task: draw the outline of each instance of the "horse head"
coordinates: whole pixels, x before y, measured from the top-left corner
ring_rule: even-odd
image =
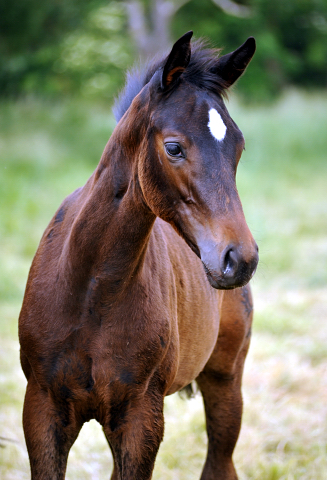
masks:
[[[243,135],[229,114],[223,100],[224,93],[245,70],[255,51],[255,40],[251,37],[234,52],[218,57],[217,51],[205,49],[198,42],[192,50],[191,43],[192,32],[188,32],[177,41],[165,61],[157,67],[149,81],[134,99],[125,117],[129,127],[133,122],[140,143],[137,155],[137,179],[144,202],[155,215],[170,223],[202,261],[209,281],[214,288],[229,289],[245,285],[254,274],[258,261],[258,248],[247,226],[235,182],[236,171],[244,146]]]

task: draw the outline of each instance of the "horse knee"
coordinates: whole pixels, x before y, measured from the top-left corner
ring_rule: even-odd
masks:
[[[23,424],[26,443],[29,455],[33,480],[48,478],[50,480],[59,478],[63,478],[70,448],[76,439],[81,427],[75,422],[70,422],[69,425],[65,425],[59,411],[56,408],[49,393],[41,389],[34,379],[30,379],[27,386],[23,412]]]

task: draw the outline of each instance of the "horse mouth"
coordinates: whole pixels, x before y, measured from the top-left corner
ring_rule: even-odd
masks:
[[[251,279],[254,275],[257,267],[257,261],[253,261],[248,264],[248,263],[244,261],[240,265],[237,273],[233,277],[228,276],[224,276],[224,274],[218,274],[210,270],[210,269],[202,260],[202,264],[207,277],[210,284],[213,288],[223,290],[229,290],[242,287],[246,285]]]
[[[181,229],[179,232],[182,236],[187,244],[196,255],[200,258],[209,283],[213,288],[223,290],[229,290],[245,286],[251,279],[255,273],[258,263],[258,253],[256,252],[250,262],[240,258],[235,261],[231,266],[230,262],[223,263],[220,268],[214,269],[210,268],[207,263],[201,257],[201,251],[197,244],[190,239]],[[224,257],[226,257],[226,252],[233,250],[230,247],[230,246],[225,248]]]

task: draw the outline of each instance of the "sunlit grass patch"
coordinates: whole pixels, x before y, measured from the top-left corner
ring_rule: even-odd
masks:
[[[193,398],[187,400],[176,394],[165,399],[165,419],[166,423],[164,440],[160,448],[154,473],[154,479],[165,478],[173,480],[177,478],[180,480],[190,480],[199,478],[205,458],[206,448],[206,438],[204,422],[204,413],[201,395],[197,395]]]
[[[67,473],[67,480],[75,480],[76,478],[86,480],[107,480],[110,476],[113,466],[112,456],[101,427],[95,420],[92,420],[84,425],[76,442],[70,452]]]
[[[269,478],[289,478],[310,480],[323,477],[327,467],[326,449],[327,439],[326,419],[327,415],[327,363],[326,358],[317,365],[304,354],[302,346],[298,341],[301,337],[287,335],[279,337],[268,333],[258,334],[254,337],[245,370],[244,389],[245,411],[241,436],[236,451],[236,457],[246,478],[252,479]],[[247,458],[247,452],[252,452],[251,456]]]
[[[10,335],[0,336],[0,445],[0,478],[7,480],[29,479],[27,464],[28,460],[21,423],[22,421],[22,408],[25,390],[26,381],[20,368],[18,359],[19,355],[17,339],[10,339],[14,337],[10,331]],[[1,325],[1,333],[3,331],[2,324]]]

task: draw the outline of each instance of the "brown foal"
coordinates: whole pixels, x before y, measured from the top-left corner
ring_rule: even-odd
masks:
[[[241,385],[243,367],[250,340],[252,313],[252,300],[248,283],[255,271],[258,261],[257,247],[246,223],[235,183],[236,170],[244,145],[243,135],[227,112],[222,96],[245,70],[255,51],[255,41],[251,37],[235,51],[223,56],[199,42],[191,43],[192,32],[188,32],[177,41],[166,58],[150,65],[145,72],[132,74],[116,109],[118,122],[95,171],[86,184],[65,199],[45,231],[31,267],[20,317],[21,364],[28,381],[23,414],[23,424],[33,480],[64,480],[69,451],[85,421],[95,418],[102,426],[114,458],[113,480],[146,480],[151,478],[156,456],[164,431],[163,398],[182,389],[195,380],[203,396],[209,449],[201,480],[237,480],[232,455],[239,433],[242,410]]]

